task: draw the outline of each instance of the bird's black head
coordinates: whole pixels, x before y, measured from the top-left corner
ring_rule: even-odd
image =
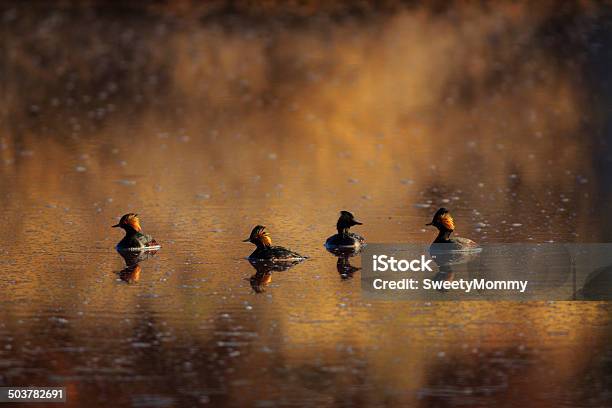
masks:
[[[347,233],[349,228],[355,225],[362,225],[362,223],[356,220],[353,214],[347,211],[340,211],[340,216],[337,222],[337,227],[338,233]]]

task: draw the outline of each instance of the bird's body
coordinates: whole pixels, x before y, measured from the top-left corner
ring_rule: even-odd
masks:
[[[365,238],[355,233],[348,232],[342,234],[338,233],[331,236],[326,240],[325,245],[328,248],[354,248],[359,247],[365,243]]]
[[[159,245],[151,235],[144,234],[140,232],[136,232],[132,234],[128,234],[117,244],[116,248],[119,250],[134,250],[138,251],[146,248],[153,247],[158,247]]]
[[[250,255],[248,259],[254,261],[289,261],[302,260],[306,258],[290,249],[285,248],[281,246],[269,246],[267,247],[256,248],[252,254]]]

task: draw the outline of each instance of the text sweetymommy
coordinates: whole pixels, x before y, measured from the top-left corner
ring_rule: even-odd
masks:
[[[447,291],[461,291],[467,293],[474,291],[478,292],[487,291],[506,291],[523,293],[527,290],[528,280],[488,280],[483,278],[477,279],[451,279],[450,276],[438,276],[438,278],[425,278],[421,279],[413,278],[395,278],[391,279],[377,278],[373,279],[372,284],[373,289],[378,291],[383,290],[424,290]],[[413,259],[396,259],[395,257],[386,255],[372,255],[372,272],[433,272],[431,264],[433,260],[427,259],[425,255],[421,255]]]
[[[387,279],[377,278],[372,281],[372,285],[375,290],[426,290],[449,291],[461,291],[468,293],[475,291],[493,290],[508,291],[513,291],[523,293],[527,290],[528,281],[524,280],[517,280],[501,281],[480,279],[437,280],[425,278],[421,280],[412,278],[392,279]]]

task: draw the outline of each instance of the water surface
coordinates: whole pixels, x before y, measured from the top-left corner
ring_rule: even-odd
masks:
[[[490,9],[452,7],[446,11],[412,8],[375,10],[371,13],[297,10],[284,11],[149,9],[10,7],[3,9],[5,55],[0,150],[0,311],[0,385],[67,386],[69,406],[196,406],[202,404],[241,406],[247,399],[257,405],[392,406],[606,406],[612,404],[612,324],[608,302],[386,302],[361,299],[359,256],[342,265],[322,247],[342,209],[351,210],[364,225],[356,228],[370,243],[430,242],[435,233],[424,225],[440,205],[450,208],[459,234],[481,242],[602,242],[610,239],[610,152],[606,137],[605,39],[610,38],[605,9],[552,10],[519,4]],[[275,242],[311,257],[290,269],[260,275],[245,259],[254,248],[243,242],[255,224],[266,224]],[[111,227],[126,212],[139,212],[144,230],[161,242],[162,250],[130,271],[114,249],[122,234]]]

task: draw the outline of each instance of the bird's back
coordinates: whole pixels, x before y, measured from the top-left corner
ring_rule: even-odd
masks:
[[[269,246],[271,247],[260,248],[256,249],[249,257],[249,259],[256,260],[292,260],[305,259],[305,257],[289,249],[285,248],[281,246]]]

